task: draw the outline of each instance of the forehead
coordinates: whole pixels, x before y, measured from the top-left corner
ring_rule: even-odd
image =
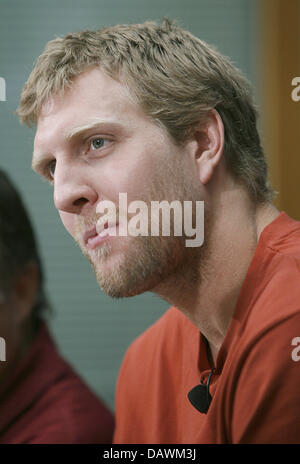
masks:
[[[74,81],[71,88],[66,90],[63,95],[57,94],[44,104],[38,117],[35,141],[35,146],[42,144],[46,139],[58,134],[62,136],[76,127],[83,126],[98,118],[108,121],[112,119],[120,123],[128,124],[140,121],[149,122],[150,118],[146,115],[139,105],[135,102],[128,89],[125,85],[109,77],[98,68],[93,68],[79,75]]]

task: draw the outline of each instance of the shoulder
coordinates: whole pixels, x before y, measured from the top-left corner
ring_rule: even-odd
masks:
[[[300,350],[300,311],[295,310],[284,318],[272,318],[272,323],[257,331],[255,337],[249,338],[247,343],[241,342],[239,352],[235,353],[236,359],[233,388],[234,397],[231,421],[234,441],[246,443],[299,443],[299,410],[297,406],[299,398]]]
[[[240,443],[299,443],[299,412],[296,406],[299,398],[300,350],[300,256],[297,246],[294,251],[273,249],[273,256],[265,271],[249,305],[246,316],[241,322],[234,345],[230,348],[229,363],[226,370],[231,381],[227,382],[225,389],[231,399],[228,404],[231,404],[229,426],[232,432],[232,441]]]
[[[251,264],[242,292],[242,299],[241,308],[240,319],[244,318],[242,329],[252,334],[267,332],[274,326],[278,325],[284,327],[285,321],[298,314],[300,307],[300,223],[288,217],[285,213],[281,213],[279,217],[264,230],[258,246],[259,250],[258,255],[254,257],[255,262]],[[243,308],[246,303],[247,309]]]
[[[121,375],[123,370],[128,369],[131,365],[134,370],[141,362],[145,367],[145,364],[150,364],[152,361],[157,360],[157,356],[168,356],[168,353],[174,353],[174,345],[178,349],[183,342],[184,338],[189,331],[193,332],[197,331],[196,327],[175,307],[170,307],[166,313],[144,332],[133,341],[129,347],[124,357],[120,374]]]
[[[286,240],[282,241],[279,246],[273,246],[266,266],[261,268],[257,278],[257,285],[252,290],[252,295],[247,302],[247,307],[243,307],[244,314],[240,319],[240,326],[238,332],[239,350],[243,350],[243,361],[249,356],[248,362],[251,363],[259,359],[264,364],[263,369],[268,364],[268,373],[278,371],[287,363],[291,367],[295,367],[290,362],[290,352],[291,342],[293,338],[300,335],[300,233],[296,230],[297,241],[293,239],[288,245]],[[256,372],[260,369],[256,365]]]
[[[259,334],[270,331],[272,328],[279,327],[283,330],[290,319],[299,317],[300,305],[300,235],[299,237],[299,251],[291,252],[291,250],[272,250],[273,255],[269,265],[264,269],[256,289],[253,294],[255,295],[250,305],[248,315],[245,322],[248,331]]]
[[[85,443],[111,443],[114,424],[113,417],[109,410],[64,358],[60,356],[45,325],[41,330],[35,343],[34,350],[28,368],[27,376],[20,385],[23,399],[22,413],[15,417],[14,423],[9,430],[9,436],[14,443],[64,443],[68,444]]]
[[[180,364],[180,360],[185,352],[184,347],[188,339],[194,339],[199,333],[196,327],[175,307],[171,307],[163,316],[136,339],[132,343],[125,354],[118,377],[116,393],[116,411],[125,398],[128,403],[130,397],[134,403],[136,400],[136,395],[141,387],[148,391],[150,384],[160,384],[170,371],[171,367]]]
[[[228,355],[224,365],[227,380],[223,390],[228,400],[228,428],[232,430],[232,442],[249,443],[294,443],[299,441],[299,412],[296,406],[299,395],[298,391],[300,367],[299,345],[300,339],[300,225],[283,214],[277,223],[281,230],[270,227],[262,239],[266,242],[261,247],[259,256],[245,281],[243,297],[240,302],[231,327],[235,340],[228,348]]]
[[[112,414],[102,401],[70,366],[64,360],[65,368],[60,378],[57,378],[36,404],[38,421],[39,423],[43,422],[48,432],[48,438],[45,438],[50,442],[56,438],[56,443],[110,443],[112,438],[113,428],[114,423]]]
[[[182,372],[183,358],[186,354],[186,347],[187,341],[191,340],[192,350],[194,352],[194,336],[198,341],[199,333],[196,327],[176,308],[172,307],[154,324],[135,340],[128,349],[123,360],[118,378],[116,392],[116,429],[114,437],[114,443],[145,443],[146,437],[152,436],[153,431],[148,430],[161,420],[160,415],[169,408],[168,403],[171,397],[178,388],[178,374]],[[164,432],[161,429],[160,434]]]

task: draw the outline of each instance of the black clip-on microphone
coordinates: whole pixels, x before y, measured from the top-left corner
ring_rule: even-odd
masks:
[[[209,386],[211,377],[215,368],[212,368],[209,374],[207,381],[207,382],[208,383],[204,384],[201,379],[201,383],[197,385],[189,391],[188,396],[188,398],[191,403],[198,411],[202,413],[207,414],[212,398],[209,392]]]

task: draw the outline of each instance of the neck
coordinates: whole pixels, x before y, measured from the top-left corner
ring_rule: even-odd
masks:
[[[263,229],[278,216],[279,212],[274,206],[269,203],[254,206],[245,192],[240,189],[227,191],[211,210],[215,215],[206,214],[205,231],[205,241],[194,260],[193,266],[190,261],[183,272],[183,268],[155,288],[156,293],[183,312],[207,339],[210,347],[212,359],[215,365],[218,352],[224,339],[234,311],[242,285],[256,248],[259,237]],[[231,209],[226,205],[234,205]]]

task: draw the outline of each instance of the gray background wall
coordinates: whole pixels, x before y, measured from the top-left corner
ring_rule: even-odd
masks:
[[[113,410],[115,384],[120,364],[125,351],[133,339],[163,314],[168,304],[150,293],[129,299],[114,301],[103,294],[97,284],[92,270],[62,226],[52,203],[52,189],[30,170],[34,131],[20,125],[14,112],[18,104],[19,95],[36,58],[42,51],[47,41],[59,35],[86,28],[98,28],[118,23],[142,22],[146,20],[158,20],[165,16],[175,19],[183,26],[201,38],[215,45],[237,65],[251,80],[255,82],[255,1],[251,0],[98,0],[39,0],[0,0],[0,76],[5,78],[7,87],[7,102],[0,102],[0,166],[8,172],[22,193],[24,200],[30,211],[37,235],[46,272],[47,290],[55,309],[54,317],[50,321],[51,330],[63,354],[82,375],[93,389],[99,394]]]

